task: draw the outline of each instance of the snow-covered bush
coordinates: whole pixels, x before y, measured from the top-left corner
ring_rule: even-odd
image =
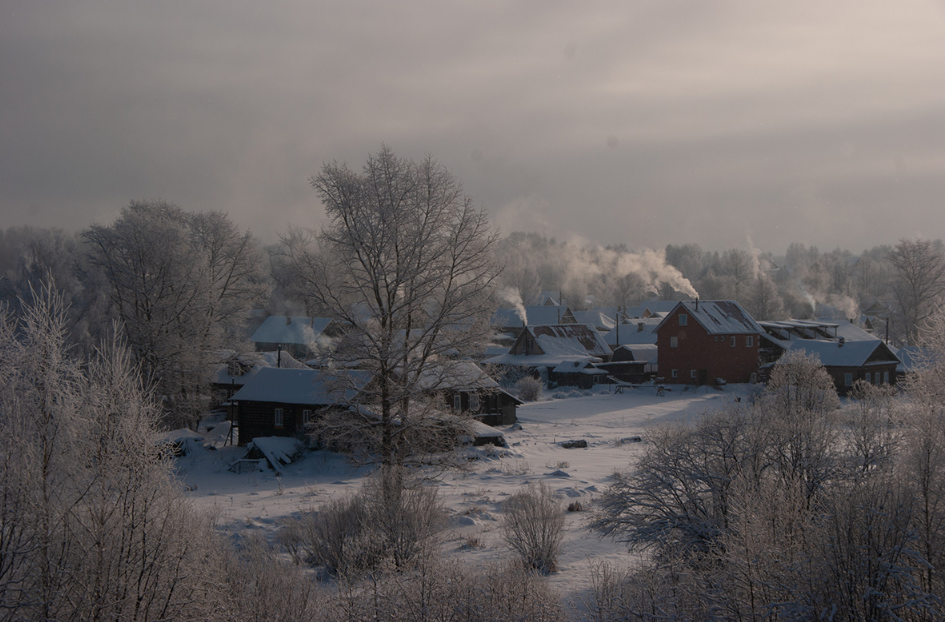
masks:
[[[472,568],[460,561],[433,557],[408,572],[386,573],[372,576],[370,580],[353,582],[342,581],[332,600],[323,610],[326,622],[357,620],[384,620],[390,622],[413,622],[417,620],[449,620],[457,622],[491,622],[495,620],[524,620],[546,622],[558,622],[567,619],[560,605],[558,596],[541,577],[518,564],[492,564]]]
[[[423,485],[397,466],[381,469],[357,494],[334,499],[323,505],[317,513],[308,513],[296,524],[290,526],[289,531],[302,540],[296,547],[307,549],[312,563],[324,566],[331,574],[355,576],[386,564],[398,569],[409,566],[436,550],[438,535],[446,525],[446,515],[435,488]]]
[[[542,397],[543,385],[540,379],[529,376],[525,376],[516,383],[516,390],[520,398],[525,401],[537,401]]]
[[[547,574],[556,570],[557,559],[561,552],[565,517],[563,508],[552,490],[543,481],[536,485],[530,484],[503,502],[502,534],[505,541],[510,548],[519,555],[525,566]]]

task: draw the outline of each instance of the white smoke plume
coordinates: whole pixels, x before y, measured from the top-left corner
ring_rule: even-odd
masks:
[[[625,251],[609,249],[598,246],[584,245],[572,241],[563,246],[560,258],[564,263],[565,276],[563,285],[565,289],[571,289],[578,285],[602,276],[620,278],[630,274],[637,274],[649,290],[658,291],[661,284],[669,284],[673,289],[693,298],[697,298],[698,294],[688,279],[675,267],[666,263],[665,250],[642,249],[637,251]]]
[[[763,273],[763,269],[761,257],[761,250],[754,246],[750,234],[746,235],[748,250],[752,260],[752,277],[758,279]]]
[[[510,287],[506,287],[499,291],[500,296],[511,304],[522,321],[527,327],[527,313],[523,301],[519,292],[517,289]]]

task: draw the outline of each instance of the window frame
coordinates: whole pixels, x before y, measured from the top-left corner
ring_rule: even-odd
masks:
[[[274,428],[284,428],[284,408],[278,407],[274,409]]]

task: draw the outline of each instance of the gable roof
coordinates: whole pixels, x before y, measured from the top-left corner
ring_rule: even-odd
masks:
[[[626,308],[626,318],[638,318],[649,317],[655,315],[664,315],[669,313],[674,310],[679,301],[650,300],[652,301],[646,301],[636,306]]]
[[[610,356],[611,350],[598,331],[591,326],[582,324],[560,324],[548,326],[530,326],[520,334],[514,345],[509,349],[509,353],[488,359],[485,363],[524,366],[530,367],[548,365],[557,365],[566,360],[599,360]],[[537,349],[527,354],[512,354],[525,339],[532,339]]]
[[[365,386],[372,377],[370,373],[362,371],[349,371],[345,372],[305,369],[262,368],[248,380],[244,386],[232,396],[232,401],[248,401],[327,406],[328,405],[347,403],[354,400],[359,390]]]
[[[531,334],[542,351],[546,354],[558,354],[563,355],[574,354],[598,357],[609,356],[611,351],[601,335],[591,326],[583,324],[558,324],[547,326],[529,326],[527,330]]]
[[[615,322],[613,318],[598,310],[592,310],[590,311],[574,311],[573,314],[578,323],[583,324],[588,324],[593,326],[599,330],[609,330],[615,328]]]
[[[791,342],[788,349],[804,351],[809,354],[816,354],[825,367],[862,367],[872,364],[885,364],[894,363],[898,365],[900,361],[897,357],[883,341],[876,339],[870,341],[864,340],[841,343],[837,341],[798,339]]]
[[[269,343],[292,344],[307,346],[313,343],[332,322],[331,318],[315,318],[296,316],[269,316],[253,334],[250,340],[256,343]]]
[[[644,344],[640,345],[621,345],[614,350],[613,362],[626,362],[630,361],[637,362],[655,362],[658,356],[658,349],[656,344]]]
[[[662,318],[650,318],[636,318],[627,323],[616,326],[604,336],[605,342],[610,346],[615,347],[619,345],[632,344],[657,344],[656,327],[662,322]]]
[[[655,332],[661,330],[668,320],[676,315],[676,309],[681,307],[680,311],[688,314],[704,328],[710,335],[751,334],[765,334],[764,329],[735,301],[680,301],[675,309],[656,327]]]
[[[301,369],[308,368],[305,364],[297,360],[284,350],[281,354],[277,352],[257,352],[237,354],[229,357],[227,361],[220,364],[213,376],[212,382],[218,384],[244,385],[250,377],[256,374],[260,369],[280,367],[294,369]]]
[[[535,305],[551,305],[553,306],[560,305],[560,291],[548,290],[542,290],[535,301]]]
[[[561,306],[555,305],[536,305],[525,307],[526,318],[528,326],[540,326],[567,323],[575,321],[570,308],[566,305]],[[501,308],[495,311],[490,323],[497,328],[521,328],[525,325],[518,310]]]
[[[442,365],[431,365],[426,368],[419,379],[420,387],[426,390],[435,389],[463,390],[476,389],[494,389],[499,387],[498,383],[487,374],[473,361],[463,360],[450,361]]]
[[[848,322],[834,322],[819,320],[798,320],[791,319],[787,320],[758,322],[766,332],[762,337],[786,350],[794,340],[818,340],[836,343],[841,339],[846,343],[861,341],[873,342],[879,339],[852,323]]]

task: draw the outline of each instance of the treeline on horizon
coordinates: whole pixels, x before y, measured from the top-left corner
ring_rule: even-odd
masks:
[[[890,317],[889,338],[896,345],[913,345],[916,321],[928,314],[924,303],[915,290],[921,287],[929,300],[937,299],[945,285],[945,247],[941,240],[904,240],[867,249],[858,255],[842,248],[826,251],[797,242],[790,244],[784,257],[756,249],[703,250],[699,244],[669,244],[663,249],[634,250],[624,245],[599,246],[568,243],[536,233],[513,232],[499,240],[494,251],[503,268],[499,283],[498,305],[510,304],[516,297],[528,305],[543,291],[555,291],[574,310],[611,306],[614,311],[655,299],[669,300],[694,298],[737,300],[758,320],[827,318],[859,321],[867,308],[882,320]],[[92,285],[88,231],[70,233],[60,229],[22,226],[0,231],[0,298],[15,311],[22,300],[31,299],[30,288],[51,279],[77,310],[76,337],[80,340],[96,337],[95,317],[108,315],[101,291]],[[321,312],[294,291],[284,261],[284,242],[263,247],[245,232],[256,248],[257,278],[265,282],[265,291],[253,299],[257,308],[270,314],[314,316]],[[300,232],[287,232],[286,239]]]

